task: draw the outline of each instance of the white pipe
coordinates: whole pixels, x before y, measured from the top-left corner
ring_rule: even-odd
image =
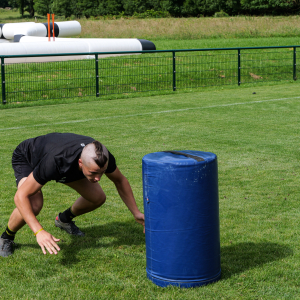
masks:
[[[55,43],[68,42],[72,42],[80,44],[87,44],[89,48],[89,52],[108,52],[129,51],[142,51],[143,49],[141,42],[137,39],[112,39],[114,38],[108,39],[92,39],[70,38],[55,38]],[[22,43],[34,43],[32,42],[39,43],[48,42],[48,38],[37,37],[29,36],[23,36],[19,42]],[[52,38],[51,41],[52,44]]]
[[[46,23],[22,22],[24,23],[7,23],[3,25],[0,36],[2,33],[5,39],[14,39],[15,35],[38,36],[43,37],[47,37],[48,33],[47,26],[48,28],[48,24]],[[58,28],[58,34],[57,36],[61,37],[65,37],[77,35],[81,33],[81,24],[77,21],[66,21],[62,22],[55,22],[54,27]],[[52,27],[52,22],[51,25]]]
[[[107,52],[128,51],[141,51],[143,50],[142,45],[138,39],[128,39],[124,38],[120,39],[110,39],[106,38],[108,39],[71,39],[73,40],[77,40],[77,42],[81,42],[82,41],[88,43],[89,45],[90,52]]]
[[[74,53],[89,53],[88,45],[84,43],[80,44],[77,42],[66,42],[56,43],[52,42],[52,43],[7,43],[1,45],[0,50],[0,55],[16,55],[37,54],[41,54]],[[9,58],[5,58],[5,63],[35,62],[56,61],[68,60],[81,59],[86,59],[90,56],[75,56],[59,56],[37,57],[31,57]]]
[[[30,26],[36,23],[32,22],[24,22],[22,23],[7,23],[3,25],[2,30],[2,35],[3,35],[5,39],[14,39],[15,31],[16,29],[25,28]]]
[[[81,26],[79,22],[77,21],[66,21],[62,22],[55,22],[59,29],[59,32],[58,37],[66,37],[70,36],[79,35],[81,32]]]
[[[155,45],[151,42],[146,40],[132,39],[92,39],[70,38],[55,38],[55,42],[49,42],[48,39],[47,23],[44,24],[31,22],[22,23],[4,24],[2,27],[2,33],[6,40],[2,39],[2,44],[0,48],[0,55],[52,54],[69,53],[74,55],[70,56],[66,56],[19,58],[9,58],[4,61],[8,63],[21,62],[50,61],[55,61],[93,58],[94,55],[75,56],[76,53],[90,53],[113,52],[132,51],[155,50]],[[70,36],[79,34],[81,31],[80,23],[76,21],[67,21],[54,23],[54,30],[57,36]],[[14,41],[16,43],[10,43]]]
[[[31,25],[18,28],[16,28],[14,32],[14,36],[18,35],[33,36],[42,37],[46,37],[47,35],[47,30],[45,26],[43,24],[39,23],[40,24],[31,24]]]

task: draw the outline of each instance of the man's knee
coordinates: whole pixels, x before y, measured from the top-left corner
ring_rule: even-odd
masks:
[[[89,202],[93,205],[94,209],[95,209],[101,206],[105,203],[106,199],[106,195],[104,193],[100,193],[100,194],[89,195],[89,197],[85,197],[81,196],[83,199]]]
[[[106,195],[103,193],[102,195],[98,195],[97,198],[96,196],[93,202],[96,206],[96,207],[100,207],[101,206],[105,203],[106,199]]]
[[[41,190],[40,189],[37,193],[31,196],[30,197],[29,199],[31,204],[32,210],[36,217],[39,214],[43,206],[43,195]],[[18,188],[26,181],[27,177],[23,177],[19,182],[18,184]]]

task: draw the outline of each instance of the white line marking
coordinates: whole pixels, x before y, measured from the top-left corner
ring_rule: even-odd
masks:
[[[279,101],[295,99],[299,99],[300,97],[300,96],[296,96],[298,97],[284,98],[262,100],[246,102],[233,103],[227,104],[198,107],[185,108],[181,109],[167,110],[155,112],[150,112],[131,114],[126,115],[110,116],[106,117],[94,118],[79,120],[75,120],[60,122],[53,123],[50,125],[58,125],[67,124],[82,123],[91,121],[104,120],[111,119],[124,118],[140,116],[158,114],[160,114],[178,112],[193,110],[206,109],[220,107],[225,107],[252,104],[261,103]],[[28,128],[35,127],[40,127],[47,126],[50,124],[44,123],[43,124],[39,124],[23,126],[13,127],[4,128],[0,128],[0,131],[13,130]]]

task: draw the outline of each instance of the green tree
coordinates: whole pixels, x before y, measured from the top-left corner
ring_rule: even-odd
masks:
[[[137,13],[142,13],[148,11],[146,10],[151,10],[160,11],[161,9],[161,7],[157,1],[145,0],[127,0],[123,2],[124,11],[126,15],[132,15],[136,12]]]
[[[98,11],[99,1],[97,0],[77,0],[77,5],[78,13],[88,18],[91,16],[96,16],[98,15]]]
[[[171,15],[177,17],[175,16],[180,16],[182,15],[182,11],[184,3],[184,0],[164,0],[162,1],[161,2],[161,6],[164,11],[168,11]]]
[[[124,11],[123,6],[122,0],[100,0],[99,3],[98,10],[98,14],[101,15],[117,15]]]
[[[231,15],[237,15],[241,13],[241,5],[240,0],[226,0],[225,5],[224,11]]]
[[[8,0],[8,6],[14,8],[18,8],[19,7],[18,0]]]
[[[10,6],[9,5],[9,1],[7,0],[0,0],[0,7],[3,8]]]
[[[43,16],[47,15],[47,13],[52,13],[52,7],[53,1],[45,0],[35,0],[34,8],[36,12],[40,15],[44,15]]]
[[[34,0],[27,0],[25,3],[25,11],[29,12],[29,14],[31,18],[34,17],[35,12],[34,5]]]
[[[290,14],[294,11],[298,9],[299,11],[299,0],[246,0],[241,0],[241,8],[248,13],[253,14],[258,14],[262,15],[267,14]]]
[[[225,0],[186,0],[183,5],[182,10],[183,15],[192,16],[203,15],[210,16],[214,14],[216,12],[223,10],[225,11]]]
[[[19,9],[20,14],[23,16],[25,11],[29,12],[30,17],[34,17],[35,10],[34,9],[34,0],[17,0],[17,6]]]
[[[53,0],[53,4],[52,7],[53,13],[57,14],[58,15],[62,15],[66,18],[70,17],[73,15],[77,16],[81,14],[78,9],[77,6],[77,1],[75,0]]]
[[[18,1],[18,5],[19,11],[22,17],[23,17],[25,11],[25,7],[26,3],[25,5],[26,0],[16,0]]]

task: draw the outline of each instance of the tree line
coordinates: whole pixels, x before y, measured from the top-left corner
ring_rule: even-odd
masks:
[[[83,17],[87,18],[92,17],[112,15],[122,15],[126,16],[139,15],[161,16],[167,15],[175,17],[188,17],[211,16],[217,14],[226,16],[227,15],[233,16],[238,15],[295,15],[300,13],[300,0],[0,0],[0,7],[7,7],[18,8],[22,16],[27,11],[32,18],[36,14],[44,16],[48,13],[52,13],[63,16],[67,18],[73,16],[78,18]]]

